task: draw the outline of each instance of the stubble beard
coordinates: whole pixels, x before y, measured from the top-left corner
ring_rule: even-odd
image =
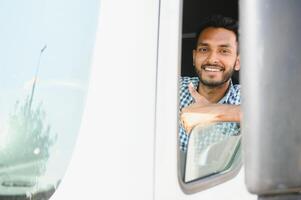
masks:
[[[212,88],[214,88],[219,87],[228,82],[231,78],[234,72],[234,66],[230,69],[227,71],[222,71],[223,75],[221,80],[217,80],[203,79],[202,76],[202,65],[201,69],[199,69],[195,68],[196,72],[197,73],[201,83],[206,86]]]

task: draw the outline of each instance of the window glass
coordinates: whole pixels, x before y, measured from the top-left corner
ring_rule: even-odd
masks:
[[[231,168],[234,163],[237,153],[240,149],[241,136],[240,133],[240,127],[239,123],[229,122],[221,122],[203,127],[198,125],[192,132],[189,139],[186,161],[186,164],[184,180],[186,182],[190,182],[198,179],[204,177],[220,173],[222,173]]]
[[[0,197],[31,197],[35,195],[35,199],[48,199],[60,182],[67,167],[81,122],[88,82],[98,14],[99,0],[86,1],[82,0],[43,0],[39,1],[33,0],[24,1],[12,0],[1,0],[0,5],[0,23],[2,27],[0,34],[0,52],[1,56],[0,63],[1,68],[0,81]]]

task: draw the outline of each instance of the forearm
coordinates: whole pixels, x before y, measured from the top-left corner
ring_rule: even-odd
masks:
[[[220,104],[215,104],[199,105],[195,104],[188,107],[187,107],[182,110],[181,118],[180,118],[183,125],[186,131],[189,133],[192,128],[197,125],[203,124],[205,126],[209,124],[221,122],[240,122],[240,106],[238,105]]]
[[[216,104],[217,106],[217,110],[216,122],[240,122],[241,118],[240,106],[238,105],[219,104],[218,104]]]
[[[214,104],[200,105],[194,104],[187,107],[182,110],[182,113],[193,113],[196,115],[200,114],[203,115],[203,114],[207,115],[212,116],[211,120],[214,119],[213,123],[214,122],[223,122],[221,121],[230,122],[240,122],[240,107],[239,105],[221,104]]]

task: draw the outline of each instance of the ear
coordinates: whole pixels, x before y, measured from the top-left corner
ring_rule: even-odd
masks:
[[[240,69],[240,57],[238,54],[235,64],[234,69],[237,71],[241,70]]]
[[[193,66],[195,66],[195,60],[196,54],[195,56],[196,53],[195,48],[192,52],[193,60]]]

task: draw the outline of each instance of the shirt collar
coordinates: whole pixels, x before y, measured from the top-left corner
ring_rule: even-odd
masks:
[[[219,104],[223,104],[223,103],[227,102],[228,98],[229,99],[231,92],[232,90],[233,92],[234,86],[232,82],[232,79],[230,79],[230,83],[226,93],[223,98],[218,101]],[[192,83],[196,89],[197,87],[198,89],[199,82],[200,84],[199,77],[195,77],[197,78],[193,80]]]

